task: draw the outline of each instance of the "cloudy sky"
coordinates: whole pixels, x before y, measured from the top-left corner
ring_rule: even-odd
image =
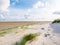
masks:
[[[60,18],[60,0],[0,0],[0,21],[51,21],[55,19]]]

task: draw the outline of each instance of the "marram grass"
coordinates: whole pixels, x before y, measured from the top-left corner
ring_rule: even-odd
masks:
[[[36,32],[35,34],[31,34],[25,35],[21,41],[20,42],[16,42],[16,44],[14,45],[26,45],[27,42],[32,40],[38,36],[38,34]]]
[[[4,29],[0,30],[0,36],[5,36],[5,35],[10,33],[15,32],[18,30],[18,26],[16,26],[16,27]],[[19,29],[25,30],[30,29],[27,27],[34,24],[29,24],[20,26],[21,28]]]
[[[10,33],[15,32],[17,31],[18,27],[12,27],[14,28],[9,28],[0,30],[0,36],[5,36],[5,35]]]

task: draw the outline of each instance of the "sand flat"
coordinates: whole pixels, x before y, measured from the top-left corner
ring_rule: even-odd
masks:
[[[29,24],[33,24],[36,23],[35,24],[39,23],[42,24],[52,22],[50,21],[41,21],[35,22],[35,21],[33,22],[0,22],[0,31],[2,29],[15,27],[18,26]]]

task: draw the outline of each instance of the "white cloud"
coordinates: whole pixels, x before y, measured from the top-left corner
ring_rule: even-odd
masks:
[[[33,20],[36,21],[36,20],[46,20],[49,21],[49,20],[51,21],[55,19],[60,18],[60,15],[54,15],[53,12],[60,9],[60,6],[59,5],[60,3],[59,3],[59,0],[47,0],[44,4],[43,2],[39,1],[37,3],[33,5],[33,8],[30,9],[28,9],[28,12],[30,16],[29,17],[28,20]],[[43,8],[40,8],[40,7],[43,7]],[[56,6],[55,5],[56,5]],[[44,7],[43,6],[44,6]]]
[[[7,11],[7,7],[8,8],[10,4],[10,0],[0,0],[0,11]]]
[[[60,0],[52,0],[50,1],[48,0],[46,4],[46,6],[49,6],[49,8],[51,12],[58,11],[60,10]],[[48,4],[49,4],[50,5],[48,5]]]
[[[25,19],[24,15],[28,12],[27,11],[23,9],[16,9],[18,10],[14,9],[12,9],[11,7],[10,12],[5,12],[1,14],[0,15],[1,18],[0,19],[11,20],[11,21],[14,20],[20,20]],[[4,18],[3,19],[3,17],[4,17]]]
[[[8,14],[4,16],[1,16],[1,17],[6,19],[7,20],[12,20],[10,21],[15,20],[16,20],[27,21],[25,20],[30,21],[38,21],[43,20],[41,21],[48,20],[46,21],[57,19],[55,18],[60,18],[60,15],[54,15],[53,12],[55,11],[59,11],[60,9],[60,4],[59,6],[60,2],[59,0],[48,0],[45,2],[39,1],[34,4],[32,8],[26,10],[24,9],[11,9],[10,14],[11,15]],[[3,4],[4,3],[0,4],[1,5],[0,10],[5,11],[8,7],[9,5],[9,4],[10,3],[6,3],[4,4],[8,4],[8,5],[5,5]],[[1,3],[1,0],[0,1]],[[6,2],[7,2],[7,1],[6,0]],[[4,8],[3,9],[3,7],[4,7]],[[44,8],[41,8],[42,7]]]
[[[5,17],[4,16],[0,14],[0,19],[5,19]]]
[[[37,3],[33,5],[33,8],[37,8],[45,6],[44,5],[44,3],[40,1],[37,2]]]

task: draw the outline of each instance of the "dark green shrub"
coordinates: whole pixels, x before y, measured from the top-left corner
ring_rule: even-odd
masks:
[[[60,23],[60,19],[57,19],[52,22],[53,23]]]

